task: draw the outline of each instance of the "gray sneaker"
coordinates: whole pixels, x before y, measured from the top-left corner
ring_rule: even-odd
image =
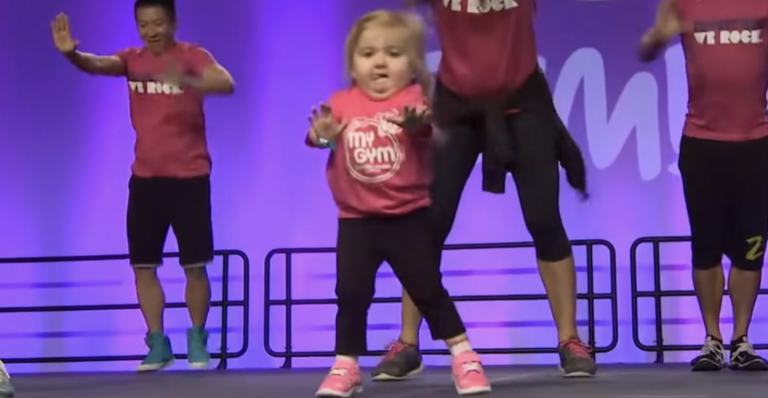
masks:
[[[584,377],[592,377],[596,374],[597,368],[595,360],[593,356],[593,350],[583,342],[577,339],[573,339],[561,343],[559,347],[560,363],[560,368],[565,377],[573,378]]]
[[[373,381],[390,381],[403,380],[413,376],[419,373],[423,370],[423,363],[418,348],[398,341],[389,345],[387,348],[388,352],[372,373]]]
[[[10,382],[10,376],[1,360],[0,363],[0,398],[9,398],[14,396],[14,390]]]

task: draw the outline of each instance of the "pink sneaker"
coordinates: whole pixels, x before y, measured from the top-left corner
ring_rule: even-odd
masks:
[[[316,394],[317,397],[337,397],[348,398],[363,391],[360,371],[358,366],[355,362],[341,359],[337,359],[336,362],[321,385]]]
[[[487,393],[491,391],[491,386],[484,373],[484,371],[478,355],[474,352],[465,352],[461,354],[453,357],[452,372],[456,389],[459,395],[474,395]]]

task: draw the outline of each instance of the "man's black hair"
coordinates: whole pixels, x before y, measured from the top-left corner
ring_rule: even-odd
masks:
[[[153,7],[161,7],[165,11],[169,18],[171,22],[176,22],[176,9],[175,0],[135,0],[134,10],[135,14],[140,8]]]

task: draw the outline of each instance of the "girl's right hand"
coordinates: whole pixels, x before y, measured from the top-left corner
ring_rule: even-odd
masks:
[[[312,131],[312,133],[318,138],[327,141],[334,141],[343,131],[346,127],[346,124],[339,124],[334,118],[332,110],[329,105],[324,103],[320,105],[320,109],[314,108],[312,110],[312,114],[309,119]]]

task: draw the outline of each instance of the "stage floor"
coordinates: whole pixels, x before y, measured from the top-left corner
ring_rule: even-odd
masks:
[[[543,398],[725,398],[731,395],[741,398],[764,398],[768,390],[768,372],[752,373],[739,373],[727,370],[717,373],[691,373],[686,366],[668,365],[646,365],[642,366],[603,366],[595,379],[563,379],[553,367],[493,367],[486,369],[495,389],[488,397]],[[250,371],[168,372],[152,374],[124,374],[120,373],[24,375],[12,377],[18,398],[137,398],[162,398],[173,397],[196,398],[291,398],[312,397],[325,372],[317,370],[276,370],[272,371]],[[429,368],[418,378],[404,382],[372,383],[367,377],[361,397],[402,398],[433,398],[456,397],[447,368]]]

